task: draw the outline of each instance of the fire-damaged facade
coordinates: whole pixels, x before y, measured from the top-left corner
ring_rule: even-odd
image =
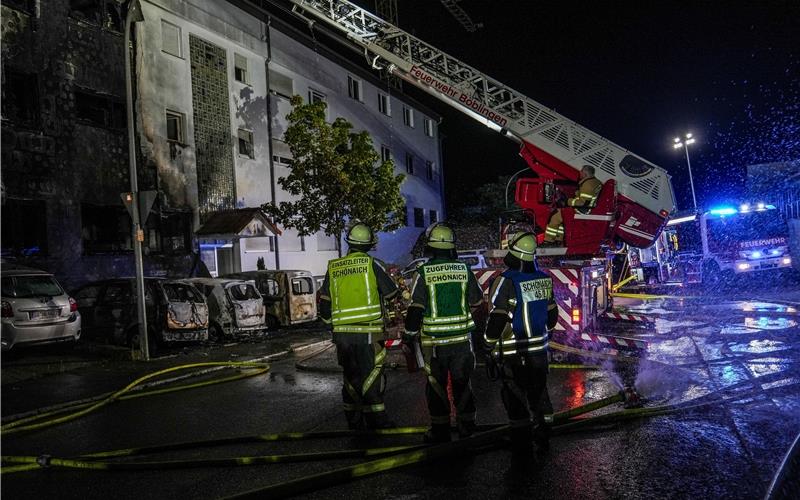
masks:
[[[136,23],[131,47],[139,189],[158,192],[154,207],[144,223],[144,272],[157,276],[215,275],[256,269],[261,261],[268,269],[307,269],[322,275],[327,260],[337,255],[337,241],[322,234],[300,237],[293,230],[275,227],[256,209],[266,202],[289,200],[276,181],[288,174],[292,156],[282,140],[291,94],[328,101],[330,119],[343,115],[358,129],[368,130],[383,158],[391,157],[407,178],[401,189],[407,200],[407,227],[380,238],[379,255],[389,261],[403,261],[423,227],[443,217],[440,141],[437,136],[438,116],[315,40],[311,33],[260,8],[262,2],[181,0],[141,0],[144,22]],[[70,287],[92,280],[133,274],[131,222],[119,195],[130,190],[125,93],[123,30],[128,1],[109,0],[2,0],[2,257],[52,271]],[[237,220],[238,227],[218,228],[219,220]],[[214,218],[215,231],[202,230]]]

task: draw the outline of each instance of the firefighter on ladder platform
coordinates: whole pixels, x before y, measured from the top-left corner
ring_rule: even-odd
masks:
[[[594,177],[595,173],[594,167],[586,165],[580,170],[578,188],[574,197],[566,200],[566,206],[573,207],[581,211],[587,210],[595,206],[598,196],[603,184],[598,179]],[[545,233],[544,243],[555,246],[563,244],[564,236],[564,230],[561,209],[559,208],[554,211],[551,215]]]
[[[483,293],[474,275],[468,266],[456,259],[455,238],[452,229],[443,224],[434,224],[427,232],[426,252],[432,259],[418,268],[412,286],[412,302],[407,311],[403,339],[404,349],[416,349],[415,342],[420,342],[425,373],[427,377],[426,396],[432,424],[431,429],[425,434],[425,442],[450,442],[450,403],[447,388],[449,374],[456,413],[459,437],[469,437],[474,433],[476,408],[470,382],[475,363],[470,334],[475,328],[471,309],[480,306],[483,301]]]
[[[546,451],[549,447],[549,426],[545,421],[545,414],[553,414],[547,389],[548,357],[548,343],[549,331],[556,326],[558,311],[553,294],[553,283],[548,275],[537,270],[535,262],[536,238],[533,233],[523,232],[515,235],[510,239],[508,252],[504,260],[508,268],[493,283],[489,293],[491,311],[488,319],[483,346],[489,364],[496,363],[502,382],[501,396],[510,420],[512,448],[519,451],[528,451],[535,440],[539,451]]]
[[[329,261],[327,270],[320,293],[320,316],[323,321],[332,325],[333,339],[337,349],[337,359],[344,373],[342,393],[345,413],[350,430],[365,427],[369,429],[393,427],[386,415],[383,399],[385,388],[383,365],[386,354],[383,344],[384,322],[384,301],[393,298],[398,292],[397,286],[380,262],[366,253],[378,242],[373,231],[363,223],[354,223],[345,237],[350,249],[346,256]]]

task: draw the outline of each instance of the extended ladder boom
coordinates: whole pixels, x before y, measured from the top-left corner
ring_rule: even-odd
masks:
[[[637,246],[648,246],[658,236],[667,216],[674,208],[674,198],[669,175],[662,169],[464,63],[346,0],[291,0],[297,10],[307,13],[333,27],[362,48],[374,67],[387,70],[521,143],[523,156],[540,176],[556,179],[576,180],[583,165],[593,165],[600,180],[614,179],[622,203],[632,203],[639,206],[622,214],[618,226],[628,226],[628,231],[617,231],[621,239]]]

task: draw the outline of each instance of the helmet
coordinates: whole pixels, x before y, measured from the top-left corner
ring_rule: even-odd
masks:
[[[377,239],[370,227],[363,223],[358,222],[352,225],[348,231],[345,240],[349,245],[372,246],[377,243]]]
[[[426,244],[430,247],[438,249],[450,250],[455,248],[455,234],[451,228],[441,223],[437,223],[433,225],[426,231],[428,240]]]
[[[511,239],[509,245],[509,253],[522,261],[531,262],[534,260],[537,243],[535,235],[529,232],[522,232],[514,235]]]

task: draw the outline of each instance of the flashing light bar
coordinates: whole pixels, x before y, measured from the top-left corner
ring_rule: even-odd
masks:
[[[750,264],[746,263],[739,263],[737,266],[739,270],[746,270],[750,268]]]
[[[719,207],[721,208],[716,208],[709,211],[710,214],[715,215],[732,215],[737,213],[736,209],[732,207]]]
[[[696,220],[697,216],[695,215],[689,215],[691,216],[686,216],[669,220],[667,223],[667,226],[670,226],[679,224],[685,222],[693,221]]]

